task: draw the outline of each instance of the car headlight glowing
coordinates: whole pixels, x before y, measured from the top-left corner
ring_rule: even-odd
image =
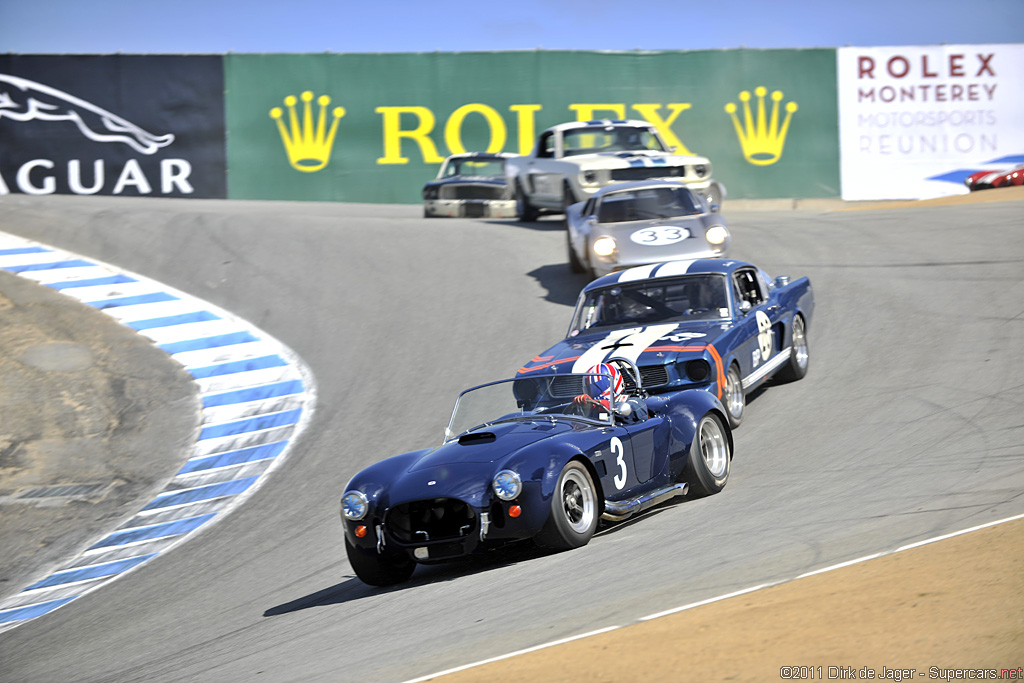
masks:
[[[496,474],[492,482],[492,487],[496,496],[502,500],[508,501],[513,500],[518,497],[522,489],[522,484],[519,476],[516,472],[509,470],[502,470]]]
[[[342,514],[344,518],[353,521],[357,521],[363,519],[366,515],[368,511],[368,501],[365,495],[359,491],[350,491],[343,496],[341,502]]]
[[[593,247],[594,253],[600,256],[608,256],[614,253],[616,249],[616,244],[614,238],[607,236],[603,236],[594,241]]]
[[[728,231],[722,226],[713,226],[706,231],[706,238],[709,243],[715,245],[720,245],[724,243],[728,237]]]

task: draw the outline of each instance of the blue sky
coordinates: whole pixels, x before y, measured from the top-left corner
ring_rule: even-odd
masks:
[[[0,52],[21,54],[106,53],[359,52],[487,51],[536,49],[613,50],[686,50],[693,49],[918,45],[945,43],[1024,43],[1024,0],[651,0],[645,3],[602,0],[522,0],[510,2],[455,0],[359,0],[97,0],[0,0]]]

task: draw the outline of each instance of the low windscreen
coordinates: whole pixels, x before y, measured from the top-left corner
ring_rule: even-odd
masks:
[[[445,435],[445,442],[472,430],[499,423],[518,420],[544,418],[571,418],[605,424],[610,423],[612,417],[606,408],[581,399],[588,394],[589,388],[601,385],[595,380],[607,377],[602,375],[579,373],[517,378],[488,384],[465,391],[459,397]]]

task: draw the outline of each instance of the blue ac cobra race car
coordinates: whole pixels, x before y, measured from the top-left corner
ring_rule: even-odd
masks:
[[[731,259],[712,258],[652,264],[612,273],[589,283],[581,292],[566,339],[536,357],[519,370],[518,377],[581,371],[614,355],[638,364],[645,389],[653,394],[703,388],[724,402],[731,428],[740,426],[748,394],[773,376],[785,381],[800,379],[807,373],[809,358],[807,334],[815,303],[810,281],[805,277],[790,281],[788,277],[772,278],[753,264]]]
[[[733,441],[725,410],[712,392],[678,391],[648,395],[639,368],[628,359],[611,358],[585,371],[529,375],[478,386],[460,394],[441,445],[384,459],[353,476],[340,501],[347,556],[358,578],[369,585],[389,585],[409,579],[418,563],[444,562],[519,540],[534,539],[539,545],[562,551],[588,544],[601,519],[616,522],[678,495],[700,496],[716,493],[726,485],[730,473]]]

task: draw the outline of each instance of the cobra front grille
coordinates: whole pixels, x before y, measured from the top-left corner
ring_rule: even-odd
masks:
[[[617,169],[613,169],[611,172],[612,179],[618,181],[628,181],[643,180],[655,178],[685,178],[687,174],[685,166],[644,166],[642,167],[633,167]]]
[[[389,531],[402,543],[418,543],[430,541],[459,539],[467,536],[477,528],[477,516],[473,509],[458,499],[444,498],[436,498],[405,503],[394,507],[388,512],[385,523]]]
[[[577,375],[569,375],[567,376],[555,376],[552,380],[550,391],[552,398],[563,398],[574,397],[584,392],[584,377]],[[645,388],[651,388],[665,385],[669,383],[668,371],[666,365],[642,366],[640,370],[642,383]],[[623,372],[623,378],[625,387],[629,392],[636,387],[630,372]]]
[[[492,200],[505,198],[505,188],[500,186],[492,185],[450,185],[441,187],[440,195],[440,199],[466,200]]]

